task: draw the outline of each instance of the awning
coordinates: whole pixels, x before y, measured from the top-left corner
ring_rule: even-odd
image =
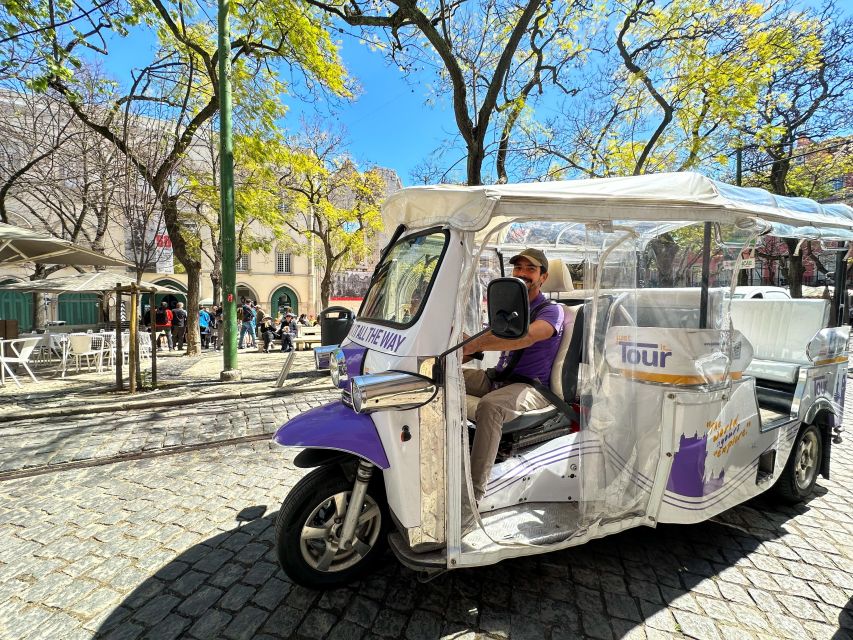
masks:
[[[846,239],[853,228],[853,208],[842,204],[822,204],[810,199],[777,196],[761,189],[732,186],[696,173],[683,172],[654,174],[626,177],[468,187],[445,185],[410,187],[389,196],[382,207],[386,228],[392,229],[401,223],[411,230],[440,225],[467,231],[487,232],[495,227],[518,218],[545,220],[572,220],[583,223],[626,221],[674,222],[717,222],[737,225],[749,220],[761,226],[775,225],[790,232],[800,228],[821,228],[820,237]]]
[[[99,271],[48,278],[0,285],[0,290],[9,290],[25,292],[61,293],[82,292],[107,292],[115,290],[117,284],[127,287],[136,282],[136,279],[125,274],[105,271]],[[155,293],[170,294],[183,294],[180,291],[143,281],[138,286],[148,291],[154,290]]]
[[[112,258],[91,249],[76,245],[68,241],[15,226],[0,223],[0,265],[4,266],[32,262],[48,264],[104,266],[133,266],[128,262]]]

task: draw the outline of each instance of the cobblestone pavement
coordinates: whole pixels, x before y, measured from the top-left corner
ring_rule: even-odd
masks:
[[[61,408],[114,404],[118,402],[146,400],[155,401],[176,394],[211,394],[266,389],[276,380],[287,355],[276,351],[268,354],[253,350],[239,351],[238,364],[242,373],[242,381],[235,383],[219,383],[219,375],[223,365],[222,352],[207,350],[200,355],[191,357],[179,352],[163,352],[158,355],[158,380],[159,390],[130,396],[127,392],[116,392],[114,371],[106,367],[102,373],[82,369],[80,373],[70,370],[66,378],[62,378],[55,361],[48,370],[38,365],[34,370],[39,382],[33,383],[24,375],[18,378],[23,382],[21,388],[8,380],[6,387],[0,386],[0,402],[7,412],[15,414]],[[323,375],[314,371],[313,351],[297,351],[288,384],[314,382]],[[143,361],[143,372],[150,375],[150,361]],[[127,383],[127,368],[124,373]]]
[[[377,574],[349,588],[320,593],[293,586],[277,566],[273,551],[274,517],[282,498],[304,472],[294,469],[290,452],[259,442],[81,469],[71,469],[0,484],[0,639],[100,638],[322,638],[354,640],[365,638],[416,639],[478,637],[521,639],[599,638],[806,639],[853,639],[853,458],[849,441],[834,449],[833,480],[820,480],[816,497],[803,506],[779,509],[759,499],[703,524],[632,530],[570,550],[500,563],[494,566],[448,573],[423,584],[389,554]]]
[[[147,452],[271,433],[293,416],[309,408],[324,404],[341,395],[329,386],[328,390],[234,400],[212,401],[132,411],[75,415],[59,418],[40,418],[0,424],[0,473],[66,463],[103,459],[118,455]]]
[[[448,573],[424,585],[389,554],[378,574],[350,588],[320,593],[292,585],[278,567],[272,550],[275,511],[302,472],[293,468],[292,454],[263,442],[240,445],[10,481],[0,485],[0,519],[4,544],[0,553],[0,638],[345,638],[554,638],[820,638],[840,640],[853,637],[853,524],[850,507],[853,460],[849,448],[838,447],[833,481],[822,481],[818,497],[802,507],[779,509],[758,501],[737,508],[705,524],[633,530],[571,550]]]

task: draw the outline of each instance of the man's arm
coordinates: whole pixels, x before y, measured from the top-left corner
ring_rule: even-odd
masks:
[[[553,336],[556,329],[547,321],[538,319],[531,323],[526,336],[519,339],[510,339],[500,338],[492,334],[485,334],[463,347],[463,357],[480,351],[512,351],[526,348],[539,341],[547,339]]]

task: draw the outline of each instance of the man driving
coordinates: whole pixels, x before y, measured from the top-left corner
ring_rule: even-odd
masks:
[[[508,261],[513,267],[512,275],[523,280],[527,285],[530,314],[530,323],[527,335],[521,339],[509,340],[486,333],[463,348],[463,355],[467,356],[482,351],[503,351],[495,370],[463,369],[466,393],[481,398],[476,410],[476,430],[471,453],[471,472],[475,499],[479,502],[485,494],[487,482],[498,450],[503,424],[528,411],[543,408],[551,404],[546,397],[530,384],[512,380],[519,378],[534,380],[550,388],[551,369],[560,345],[564,321],[563,307],[547,300],[540,290],[548,277],[548,259],[540,249],[526,248]]]

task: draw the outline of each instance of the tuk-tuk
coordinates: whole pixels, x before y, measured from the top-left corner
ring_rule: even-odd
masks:
[[[312,588],[334,588],[361,576],[382,556],[388,542],[401,563],[426,573],[491,564],[507,558],[556,551],[637,526],[700,522],[770,489],[787,502],[807,499],[819,474],[829,478],[831,444],[840,442],[849,327],[839,326],[844,306],[827,300],[740,300],[732,297],[743,258],[762,234],[835,243],[840,270],[853,232],[853,208],[775,196],[759,189],[734,187],[697,174],[675,173],[634,177],[478,187],[439,186],[407,188],[389,197],[382,210],[386,225],[397,230],[382,253],[354,325],[341,345],[314,350],[318,367],[328,366],[342,399],[296,416],[275,433],[275,443],[302,448],[294,464],[312,469],[286,497],[277,519],[277,549],[282,568],[296,582]],[[523,338],[530,322],[525,282],[504,276],[505,261],[530,246],[547,254],[549,276],[541,291],[564,311],[563,331],[548,383],[558,402],[504,423],[498,454],[480,502],[473,499],[469,454],[479,399],[465,394],[461,346],[487,331],[507,339]],[[669,244],[680,239],[692,246],[683,257],[694,264],[695,287],[643,287],[654,272],[644,258],[665,233]],[[488,353],[464,367],[490,367],[498,354]]]

